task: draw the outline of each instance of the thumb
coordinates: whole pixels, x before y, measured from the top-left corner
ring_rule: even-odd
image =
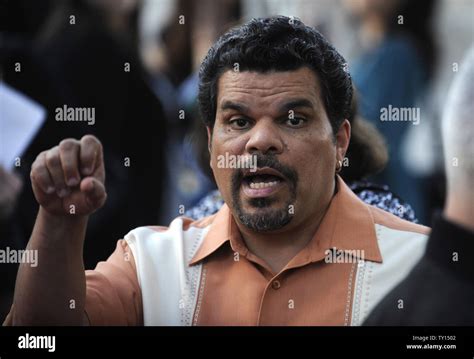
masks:
[[[103,183],[97,179],[93,177],[87,177],[82,180],[80,184],[80,188],[81,192],[85,194],[86,197],[86,201],[90,207],[94,210],[101,207],[105,202],[107,195]]]

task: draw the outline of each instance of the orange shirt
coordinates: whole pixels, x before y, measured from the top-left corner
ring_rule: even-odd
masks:
[[[183,218],[182,232],[192,229],[209,229],[200,246],[187,266],[202,265],[196,301],[192,315],[192,325],[358,325],[385,292],[393,288],[414,265],[422,254],[428,228],[408,222],[363,202],[337,177],[338,190],[311,241],[278,273],[273,273],[263,260],[248,251],[229,209],[225,204],[217,214],[195,222]],[[86,311],[92,325],[142,325],[144,313],[141,285],[137,273],[137,264],[129,245],[125,240],[120,240],[115,251],[107,261],[99,263],[94,271],[86,271],[87,287]],[[351,254],[340,264],[336,256],[328,257],[330,253]],[[166,227],[152,227],[155,232],[166,233]]]

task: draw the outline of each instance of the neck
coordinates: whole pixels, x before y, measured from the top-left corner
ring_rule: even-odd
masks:
[[[444,210],[443,214],[445,218],[457,224],[474,232],[474,200],[473,196],[466,195],[467,192],[463,194],[453,193],[448,194],[447,201]]]
[[[238,223],[239,230],[246,245],[250,252],[266,262],[269,266],[274,274],[279,273],[313,238],[320,224],[326,213],[334,194],[335,185],[333,181],[333,187],[328,197],[319,202],[325,205],[319,206],[317,210],[307,217],[307,219],[301,222],[282,230],[283,231],[265,233],[253,231]]]

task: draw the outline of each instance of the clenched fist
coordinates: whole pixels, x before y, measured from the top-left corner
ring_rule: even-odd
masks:
[[[105,179],[105,173],[103,159],[103,150],[100,141],[92,135],[86,135],[79,140],[73,139],[64,139],[59,145],[39,154],[32,166],[31,175],[32,187],[37,201],[46,211],[53,215],[62,216],[70,215],[87,216],[103,206],[106,199],[106,193],[104,185]]]

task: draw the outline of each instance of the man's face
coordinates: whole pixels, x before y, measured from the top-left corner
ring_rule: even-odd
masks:
[[[276,231],[283,228],[288,229],[301,224],[324,211],[333,194],[337,146],[334,141],[332,130],[321,97],[318,79],[313,71],[304,67],[293,71],[260,73],[247,71],[237,72],[230,70],[222,74],[218,82],[218,92],[216,118],[210,141],[211,155],[211,165],[219,190],[237,220],[251,230],[260,231]],[[227,152],[227,159],[231,156],[256,156],[258,169],[255,173],[248,169],[232,168],[222,161]]]

